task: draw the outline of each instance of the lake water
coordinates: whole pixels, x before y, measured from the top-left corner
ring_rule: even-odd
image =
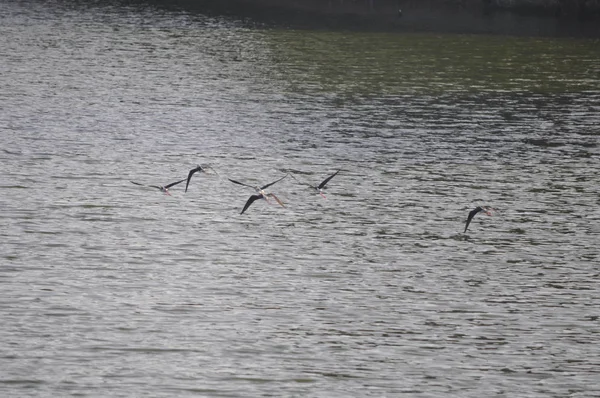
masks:
[[[0,315],[0,395],[8,397],[86,396],[327,397],[588,397],[600,395],[600,193],[600,44],[598,40],[300,30],[251,26],[245,21],[151,7],[75,2],[6,1],[0,3]],[[254,190],[229,183],[228,178],[252,184],[266,184],[289,173],[293,175],[269,188],[286,206],[257,201],[241,216],[241,209]],[[199,163],[215,170],[194,175],[186,194],[184,184],[171,187],[172,197],[129,181],[160,186],[183,178]],[[478,214],[463,234],[467,213],[480,204],[498,209],[492,217]],[[337,170],[341,172],[326,185],[326,200],[297,181],[315,185]]]

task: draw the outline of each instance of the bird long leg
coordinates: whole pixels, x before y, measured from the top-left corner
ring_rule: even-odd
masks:
[[[275,200],[280,206],[285,207],[283,203],[277,196],[272,193],[268,194],[268,196],[269,196],[275,199]]]
[[[213,167],[209,166],[206,166],[203,168],[208,169],[209,169],[213,171],[216,175],[220,176],[220,175]]]

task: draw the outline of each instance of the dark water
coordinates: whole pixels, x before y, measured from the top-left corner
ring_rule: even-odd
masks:
[[[92,396],[481,397],[589,397],[600,395],[599,304],[600,45],[598,41],[474,36],[319,32],[253,28],[240,21],[152,8],[12,1],[0,3],[0,220],[0,392],[2,396]],[[243,215],[238,214],[253,190],[231,184],[229,178],[262,185],[292,172],[298,180],[315,184],[339,168],[340,172],[326,187],[326,201],[289,177],[271,188],[287,207],[257,202]],[[131,184],[129,180],[162,185],[184,177],[197,164],[211,165],[215,172],[195,175],[186,194],[181,185],[172,188],[172,196]],[[467,212],[479,204],[497,208],[495,216],[476,215],[466,235],[462,233]]]

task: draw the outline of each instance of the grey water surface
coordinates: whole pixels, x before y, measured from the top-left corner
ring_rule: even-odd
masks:
[[[215,397],[591,397],[600,395],[600,192],[600,45],[598,40],[298,30],[253,25],[245,21],[148,6],[59,1],[10,1],[0,2],[0,395],[4,397],[90,396]],[[242,215],[238,214],[253,191],[231,183],[228,178],[260,186],[288,174],[293,174],[270,188],[286,206],[257,201]],[[186,193],[182,184],[171,188],[172,197],[129,181],[159,186],[184,178],[198,164],[212,166],[211,172],[195,174]],[[492,217],[478,214],[463,234],[467,212],[481,204],[498,209]],[[326,185],[326,200],[297,181],[315,185],[337,170],[341,172]]]

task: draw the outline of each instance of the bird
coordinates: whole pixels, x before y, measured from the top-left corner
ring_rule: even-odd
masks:
[[[185,192],[187,192],[190,181],[193,175],[197,172],[204,172],[208,173],[208,168],[217,174],[219,174],[213,168],[209,166],[205,166],[203,167],[199,165],[197,167],[189,171],[187,179]]]
[[[257,194],[251,196],[247,201],[242,210],[240,214],[243,214],[249,207],[252,203],[259,199],[265,199],[269,203],[268,197],[272,197],[280,206],[285,207],[283,203],[272,193],[266,193],[264,190],[269,187],[287,177],[287,173],[285,176],[277,180],[265,185],[261,187],[253,186],[233,180],[229,178],[229,180],[233,183],[255,189],[257,192]]]
[[[168,195],[171,196],[169,189],[170,188],[185,181],[186,181],[186,179],[182,179],[182,180],[177,181],[164,186],[148,185],[142,184],[137,182],[131,181],[130,182],[136,185],[145,186],[146,186],[158,189]]]
[[[491,211],[495,210],[494,209],[488,206],[479,206],[469,212],[465,227],[464,233],[467,233],[466,232],[471,221],[474,217],[477,214],[482,211],[485,212],[486,215],[490,216],[492,215]]]
[[[194,173],[199,172],[203,172],[206,170],[199,165],[195,168],[190,170],[188,174],[187,179],[185,191],[187,194],[188,187],[191,179]]]
[[[321,182],[318,186],[314,186],[309,184],[303,183],[303,184],[308,186],[311,188],[315,189],[323,198],[327,199],[325,195],[324,195],[322,191],[325,186],[332,178],[338,174],[340,170],[339,170],[334,173]],[[301,182],[297,180],[296,178],[296,181]]]
[[[187,192],[190,181],[194,173],[195,174],[197,172],[206,172],[206,168],[203,168],[203,167],[199,165],[195,168],[190,170],[188,174],[186,185],[185,192]]]

